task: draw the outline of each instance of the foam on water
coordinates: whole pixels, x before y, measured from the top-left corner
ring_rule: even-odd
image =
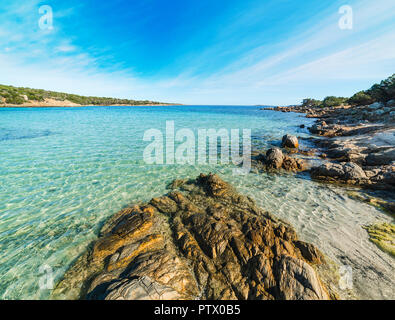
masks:
[[[232,166],[150,165],[145,164],[142,157],[144,148],[149,143],[142,140],[144,131],[151,128],[161,129],[164,134],[166,120],[174,120],[176,129],[187,128],[195,130],[202,128],[251,129],[254,143],[259,143],[263,148],[272,143],[277,144],[284,133],[293,133],[302,136],[308,136],[307,130],[298,128],[300,124],[309,124],[313,121],[297,114],[260,111],[258,107],[185,107],[112,107],[80,108],[0,109],[0,299],[44,299],[49,297],[50,290],[39,290],[40,267],[47,264],[52,268],[56,282],[96,236],[103,222],[111,215],[130,203],[144,201],[167,192],[165,186],[175,178],[195,177],[201,172],[217,172],[241,192],[252,196],[260,206],[292,224],[302,239],[312,242],[337,263],[352,266],[356,293],[365,298],[394,298],[394,260],[368,241],[367,234],[360,226],[370,222],[390,220],[384,214],[372,207],[349,198],[344,188],[330,187],[312,181],[306,176],[251,174],[247,176],[232,176]]]

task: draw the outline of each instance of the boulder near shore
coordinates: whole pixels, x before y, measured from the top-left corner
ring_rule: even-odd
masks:
[[[287,134],[288,135],[283,136],[282,141],[282,147],[293,148],[297,148],[299,147],[299,143],[297,138],[298,137]]]
[[[237,193],[233,187],[214,174],[202,174],[194,180],[176,180],[170,185],[171,191],[166,195],[152,199],[149,203],[135,205],[122,210],[110,218],[101,230],[99,237],[66,273],[53,292],[54,298],[69,297],[84,299],[236,299],[264,299],[311,300],[334,299],[336,295],[329,284],[323,282],[318,270],[328,262],[316,247],[299,239],[291,226],[259,208],[251,198]]]

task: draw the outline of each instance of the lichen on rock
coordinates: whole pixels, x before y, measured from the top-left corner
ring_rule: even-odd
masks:
[[[374,243],[382,250],[386,252],[395,257],[395,225],[392,223],[378,223],[364,227],[367,231],[369,235],[369,239]]]

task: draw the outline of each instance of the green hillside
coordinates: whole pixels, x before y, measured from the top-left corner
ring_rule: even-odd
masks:
[[[160,104],[160,102],[156,102],[145,100],[118,99],[116,98],[100,97],[84,96],[59,92],[43,90],[41,89],[35,89],[20,87],[16,87],[4,85],[0,85],[0,104],[8,104],[19,105],[25,102],[34,101],[43,102],[47,98],[63,101],[67,100],[74,103],[82,105],[116,105],[120,104],[127,105],[145,105]]]

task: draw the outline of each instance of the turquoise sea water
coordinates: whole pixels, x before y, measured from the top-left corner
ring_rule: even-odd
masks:
[[[284,134],[288,133],[309,137],[307,130],[298,128],[300,124],[310,125],[312,121],[299,114],[262,111],[259,107],[201,106],[168,106],[164,107],[96,107],[74,108],[0,108],[0,299],[48,299],[51,291],[39,288],[43,265],[49,265],[53,271],[55,284],[70,265],[96,236],[101,225],[108,217],[130,203],[147,200],[166,192],[166,185],[176,178],[195,177],[201,172],[217,172],[240,191],[253,197],[260,206],[294,225],[301,238],[314,243],[337,263],[352,266],[354,290],[362,298],[394,298],[394,260],[371,244],[361,226],[374,221],[389,221],[388,217],[374,208],[349,198],[344,188],[331,187],[311,181],[307,176],[253,174],[238,176],[232,175],[232,166],[148,165],[143,161],[143,151],[148,143],[143,141],[144,132],[151,128],[160,129],[164,133],[166,120],[175,121],[175,129],[188,128],[195,131],[200,128],[251,129],[254,143],[264,148],[279,142]]]

